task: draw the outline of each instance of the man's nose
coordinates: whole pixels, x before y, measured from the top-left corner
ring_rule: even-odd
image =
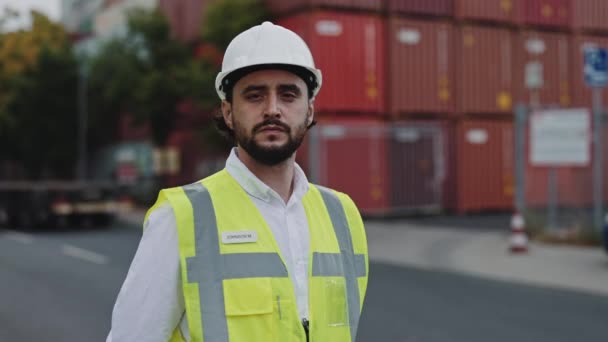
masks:
[[[279,99],[277,94],[275,94],[271,93],[268,97],[266,105],[266,107],[264,115],[266,117],[279,117],[281,116],[281,112],[279,107]]]

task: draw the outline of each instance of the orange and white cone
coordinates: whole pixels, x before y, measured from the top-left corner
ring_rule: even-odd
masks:
[[[528,251],[528,239],[525,233],[525,221],[522,215],[516,212],[511,219],[511,235],[509,245],[509,249],[511,253],[524,253]]]

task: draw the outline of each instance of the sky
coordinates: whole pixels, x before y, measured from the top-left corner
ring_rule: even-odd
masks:
[[[20,27],[27,26],[29,23],[29,13],[30,9],[35,9],[44,13],[54,20],[59,20],[60,16],[61,0],[0,0],[0,13],[3,13],[5,7],[9,7],[18,11],[22,14],[20,19],[18,21],[14,21],[9,25],[8,29],[13,29]]]

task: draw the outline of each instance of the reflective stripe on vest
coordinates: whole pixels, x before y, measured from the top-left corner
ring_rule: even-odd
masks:
[[[276,278],[289,278],[287,270],[278,253],[256,253],[220,254],[217,221],[210,194],[202,183],[199,182],[182,187],[192,206],[193,212],[196,256],[187,258],[187,283],[198,283],[202,326],[204,341],[229,342],[224,302],[223,280],[229,279],[265,277]],[[360,301],[357,277],[366,276],[365,255],[354,255],[351,236],[344,210],[340,201],[329,189],[318,187],[321,193],[335,231],[341,253],[313,253],[312,276],[345,276],[349,319],[352,340],[354,341],[360,314]]]
[[[322,196],[331,219],[340,248],[341,254],[321,253],[317,253],[313,258],[313,276],[315,276],[314,269],[321,269],[323,274],[317,275],[330,276],[338,276],[343,275],[346,281],[349,321],[352,341],[354,341],[356,336],[360,315],[360,302],[359,289],[357,281],[357,276],[365,276],[365,255],[354,255],[351,234],[343,207],[340,201],[334,193],[329,189],[319,186],[317,186]],[[343,274],[335,273],[331,274],[331,265],[338,266],[338,258],[342,265]],[[337,266],[334,272],[340,268]]]

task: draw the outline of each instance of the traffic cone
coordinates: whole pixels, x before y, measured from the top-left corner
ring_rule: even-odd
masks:
[[[511,219],[511,234],[509,246],[510,253],[524,253],[528,251],[528,239],[525,233],[525,221],[523,217],[520,213],[516,212]]]

